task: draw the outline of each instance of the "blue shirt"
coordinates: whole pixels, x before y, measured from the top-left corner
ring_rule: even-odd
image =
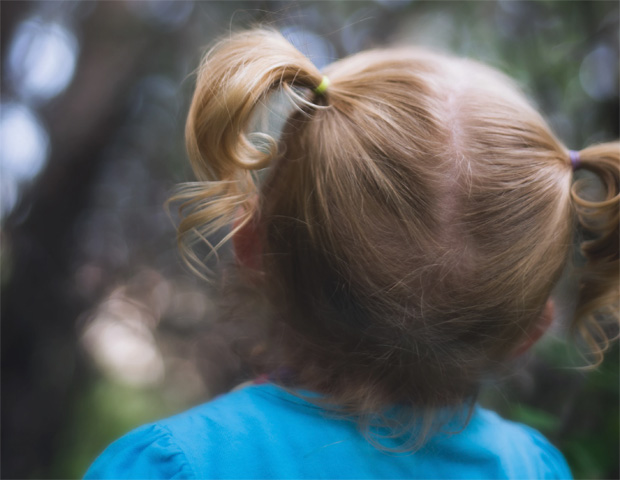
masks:
[[[335,418],[319,407],[272,384],[250,386],[228,394],[176,416],[140,427],[111,444],[97,459],[85,475],[86,479],[155,478],[195,479],[200,478],[351,478],[486,479],[571,479],[571,473],[562,455],[540,433],[526,426],[505,420],[492,412],[477,406],[466,428],[457,434],[439,434],[430,439],[424,447],[412,454],[394,454],[373,447],[358,430],[354,422]]]

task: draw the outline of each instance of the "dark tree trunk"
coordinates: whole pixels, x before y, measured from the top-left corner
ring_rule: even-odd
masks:
[[[4,263],[1,312],[2,316],[2,478],[21,478],[43,475],[44,471],[33,471],[33,465],[45,470],[53,461],[59,434],[69,414],[78,390],[84,387],[86,371],[79,352],[75,325],[77,317],[89,306],[76,293],[70,260],[75,247],[74,226],[89,202],[89,196],[104,158],[103,152],[123,122],[128,104],[125,97],[142,69],[141,55],[153,40],[150,36],[126,35],[131,26],[120,20],[119,3],[105,2],[96,9],[96,26],[110,28],[104,37],[87,20],[83,29],[81,61],[70,89],[42,112],[48,124],[52,148],[47,167],[23,196],[17,207],[7,219],[2,233],[3,253],[11,264]],[[5,25],[4,18],[2,24],[4,39]],[[11,18],[20,19],[16,12]]]

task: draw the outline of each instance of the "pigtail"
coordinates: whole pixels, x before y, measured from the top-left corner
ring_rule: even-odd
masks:
[[[314,65],[277,32],[257,30],[234,35],[221,41],[208,52],[198,70],[195,92],[192,100],[185,131],[186,145],[192,167],[199,181],[182,186],[180,192],[169,201],[183,201],[179,209],[182,219],[178,227],[178,243],[186,262],[198,275],[204,267],[205,260],[198,257],[191,249],[194,244],[203,240],[210,248],[210,254],[216,253],[218,248],[251,220],[257,207],[255,171],[266,167],[276,154],[278,141],[266,134],[246,132],[257,108],[268,94],[282,87],[295,102],[308,102],[289,87],[316,89],[323,77]],[[208,242],[215,232],[228,225],[234,226],[215,246]]]
[[[610,333],[605,325],[611,318],[614,322],[614,329],[617,328],[619,314],[618,307],[620,297],[619,290],[619,255],[620,237],[619,230],[620,208],[620,143],[615,142],[592,146],[580,152],[577,167],[593,173],[597,176],[603,187],[604,197],[597,199],[585,198],[588,191],[587,183],[584,178],[576,181],[571,190],[572,199],[583,238],[580,249],[586,261],[581,273],[577,306],[573,328],[590,346],[594,355],[594,367],[602,362],[604,352],[609,345]]]

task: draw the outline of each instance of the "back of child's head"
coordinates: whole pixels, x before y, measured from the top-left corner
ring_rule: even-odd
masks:
[[[254,271],[250,282],[268,298],[273,339],[299,386],[318,391],[353,412],[367,413],[395,403],[432,408],[457,404],[475,396],[482,380],[509,358],[537,326],[548,299],[574,253],[574,239],[586,235],[580,246],[586,262],[579,275],[579,293],[572,324],[599,353],[606,334],[599,326],[600,316],[617,318],[618,282],[618,203],[620,156],[618,143],[608,143],[570,153],[506,76],[477,62],[411,48],[367,51],[334,63],[321,72],[278,33],[260,30],[233,35],[214,46],[201,65],[186,131],[188,149],[195,172],[203,182],[189,187],[184,196],[186,215],[179,228],[180,241],[188,243],[231,225],[230,237],[250,232],[256,262],[244,262],[244,269]],[[296,105],[277,140],[247,131],[251,120],[275,91],[283,91]],[[591,171],[601,180],[603,196],[587,200],[580,197],[582,188],[574,182],[575,168]],[[266,177],[253,173],[268,166]]]

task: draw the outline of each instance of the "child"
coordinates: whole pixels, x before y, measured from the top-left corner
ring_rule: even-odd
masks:
[[[540,337],[553,318],[551,294],[571,257],[575,233],[587,236],[580,249],[586,261],[579,278],[579,292],[572,326],[589,342],[599,361],[607,338],[598,320],[618,317],[619,143],[609,143],[569,152],[506,76],[479,63],[411,48],[367,51],[331,64],[323,74],[277,32],[257,30],[231,36],[211,49],[200,68],[186,129],[188,152],[200,183],[187,187],[179,236],[191,262],[199,260],[188,248],[196,241],[229,226],[238,264],[237,284],[261,294],[270,350],[278,361],[268,382],[242,388],[180,415],[139,428],[112,444],[91,467],[86,478],[571,478],[562,455],[535,430],[504,420],[474,404],[480,385]],[[288,96],[297,107],[286,121],[279,139],[247,131],[268,94],[279,91]],[[599,177],[603,194],[595,200],[582,197],[583,186],[572,179],[579,168]],[[266,176],[254,173],[268,167]]]

